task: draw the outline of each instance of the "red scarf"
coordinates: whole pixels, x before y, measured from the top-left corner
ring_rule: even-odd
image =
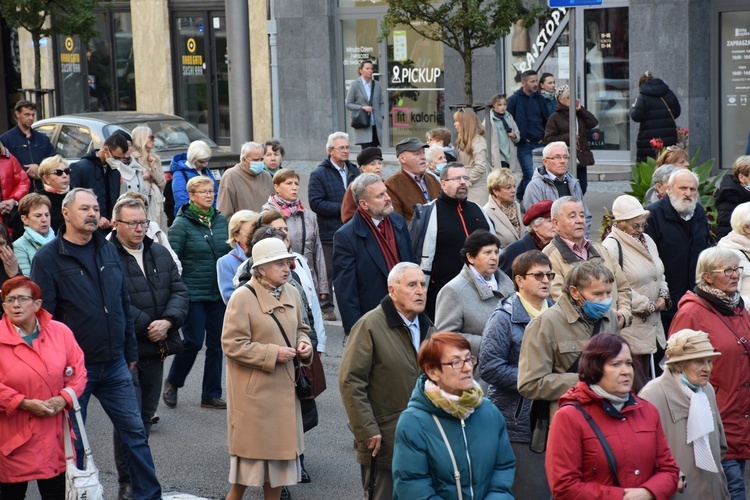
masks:
[[[385,215],[377,227],[370,215],[359,207],[357,209],[360,215],[368,226],[370,230],[374,235],[385,261],[388,272],[400,261],[393,228],[390,218]]]
[[[288,201],[284,199],[277,195],[271,195],[268,200],[270,204],[274,205],[285,217],[289,218],[294,214],[298,212],[302,213],[304,211],[304,207],[299,199],[293,202]]]

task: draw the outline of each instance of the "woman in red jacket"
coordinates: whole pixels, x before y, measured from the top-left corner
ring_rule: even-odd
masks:
[[[670,334],[687,328],[707,332],[711,343],[722,355],[715,358],[710,380],[716,394],[717,405],[724,427],[728,450],[722,462],[731,498],[744,500],[746,496],[744,478],[745,463],[750,457],[750,350],[747,340],[750,335],[750,316],[745,308],[738,286],[743,270],[739,265],[739,258],[732,250],[716,247],[703,250],[698,259],[696,269],[696,286],[693,292],[687,292],[679,302],[677,312],[670,327]]]
[[[632,357],[628,343],[618,335],[601,333],[593,336],[586,345],[579,359],[579,383],[560,398],[560,408],[554,417],[550,429],[545,467],[553,497],[557,500],[587,498],[614,498],[627,500],[668,499],[676,492],[679,472],[662,429],[658,410],[648,402],[637,397],[631,390],[634,376]],[[610,453],[605,452],[605,444],[609,445]]]
[[[0,426],[0,496],[3,500],[24,499],[29,480],[36,480],[42,500],[63,499],[65,492],[65,473],[66,467],[62,427],[64,416],[63,410],[71,408],[71,398],[62,388],[70,387],[79,395],[83,392],[87,380],[83,354],[70,330],[63,324],[53,320],[51,314],[41,308],[41,289],[27,277],[17,276],[6,281],[2,287],[2,304],[5,314],[0,323]]]

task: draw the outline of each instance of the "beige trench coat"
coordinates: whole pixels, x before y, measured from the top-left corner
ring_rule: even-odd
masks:
[[[303,433],[300,404],[295,392],[293,363],[279,364],[277,358],[279,346],[287,346],[279,328],[271,316],[272,311],[283,327],[294,348],[301,342],[312,345],[308,335],[309,327],[302,322],[302,309],[300,295],[292,285],[285,285],[279,300],[275,298],[253,277],[249,283],[257,293],[257,298],[244,285],[233,293],[227,306],[222,336],[223,351],[227,359],[227,390],[228,448],[231,455],[252,459],[275,460],[292,460],[304,452]],[[312,362],[310,357],[302,365]]]
[[[486,141],[484,136],[478,135],[472,140],[472,156],[460,151],[456,152],[458,161],[464,164],[469,178],[469,183],[468,200],[477,203],[480,207],[487,203],[489,196],[487,185],[487,176],[489,175],[491,166],[489,161]]]

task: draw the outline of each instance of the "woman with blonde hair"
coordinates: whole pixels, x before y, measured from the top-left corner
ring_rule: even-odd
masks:
[[[219,288],[225,304],[228,302],[232,294],[235,290],[233,280],[239,268],[246,259],[246,254],[249,249],[245,243],[256,228],[256,223],[260,214],[250,210],[239,210],[233,214],[229,221],[228,230],[229,239],[226,241],[232,249],[229,253],[219,258],[217,262],[217,275]]]
[[[483,208],[485,212],[494,224],[495,232],[501,243],[500,247],[501,251],[511,244],[523,238],[522,214],[520,205],[516,200],[516,192],[517,178],[508,168],[501,168],[491,172],[487,179],[487,183],[490,199]]]
[[[44,159],[40,164],[38,168],[38,174],[43,184],[43,193],[50,201],[50,226],[56,233],[65,221],[62,214],[62,206],[63,200],[70,188],[71,174],[71,169],[61,155],[57,155]]]
[[[688,153],[683,149],[678,146],[667,146],[664,150],[658,157],[656,160],[656,168],[657,168],[663,165],[670,164],[678,168],[689,168],[689,162]]]
[[[732,232],[733,226],[730,219],[735,208],[742,203],[750,202],[750,156],[745,155],[737,158],[732,167],[732,171],[731,175],[724,175],[721,181],[715,200],[718,213],[718,219],[716,231],[717,237],[721,238]]]
[[[482,206],[488,202],[487,179],[490,169],[486,141],[484,136],[485,132],[475,112],[470,108],[461,108],[454,113],[454,127],[457,131],[458,135],[456,143],[458,161],[464,164],[469,176],[469,183],[468,199]]]
[[[166,182],[160,157],[154,152],[155,137],[151,129],[146,126],[137,126],[132,132],[133,145],[131,153],[131,157],[144,167],[143,174],[144,186],[147,193],[147,216],[151,221],[155,221],[162,227],[166,221],[161,219],[164,215],[164,201],[163,192]]]

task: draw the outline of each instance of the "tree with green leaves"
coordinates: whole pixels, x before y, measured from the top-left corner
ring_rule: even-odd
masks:
[[[24,28],[31,33],[34,49],[34,85],[35,89],[41,89],[41,54],[40,45],[42,38],[60,35],[78,36],[84,44],[97,35],[96,20],[93,10],[99,5],[100,0],[0,0],[0,13],[10,28]]]
[[[537,5],[527,8],[521,0],[389,0],[387,13],[381,24],[381,38],[386,38],[394,28],[400,25],[410,25],[413,30],[426,39],[441,42],[453,49],[460,55],[464,65],[464,90],[467,105],[473,102],[472,80],[473,54],[475,49],[491,46],[510,33],[511,27],[521,19],[525,26],[529,26],[539,18],[547,9]]]

